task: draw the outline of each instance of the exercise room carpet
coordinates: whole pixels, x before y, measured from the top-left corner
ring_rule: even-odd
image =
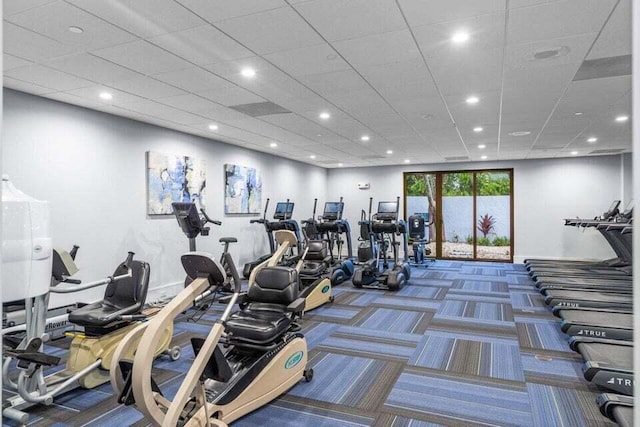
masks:
[[[427,269],[414,269],[410,284],[398,292],[359,290],[346,283],[334,289],[335,302],[307,314],[302,324],[310,351],[310,364],[316,372],[311,383],[301,382],[287,394],[236,422],[233,426],[395,426],[423,427],[440,425],[461,426],[488,425],[511,426],[590,426],[613,425],[599,413],[595,400],[598,391],[582,378],[580,357],[568,349],[566,336],[560,332],[558,320],[547,310],[521,265],[449,261],[438,261]],[[148,425],[134,408],[117,406],[107,383],[97,389],[76,391],[56,400],[55,406],[32,410],[32,426],[143,426]],[[183,320],[176,324],[174,342],[183,348],[182,358],[175,363],[165,358],[156,362],[157,381],[165,394],[173,396],[193,358],[189,337],[206,334],[222,308],[215,306],[196,323]]]

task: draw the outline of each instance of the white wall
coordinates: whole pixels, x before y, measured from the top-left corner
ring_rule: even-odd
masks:
[[[514,168],[514,261],[520,262],[529,257],[569,257],[605,258],[612,256],[613,252],[598,232],[591,230],[581,233],[575,229],[563,226],[563,218],[574,217],[593,217],[605,211],[613,199],[622,198],[621,171],[621,155],[609,156],[474,163],[464,163],[333,169],[328,174],[328,198],[345,197],[345,217],[351,220],[355,239],[358,233],[357,222],[361,209],[368,209],[369,197],[374,197],[374,211],[379,200],[394,200],[403,193],[402,171],[416,171],[462,170],[484,168]],[[357,190],[357,183],[370,182],[371,190]]]
[[[150,288],[157,288],[156,297],[162,292],[171,295],[184,277],[179,256],[188,250],[188,243],[173,217],[151,218],[146,215],[145,154],[147,150],[188,155],[205,159],[207,167],[207,210],[210,217],[223,221],[223,227],[212,226],[210,236],[197,238],[198,249],[218,255],[222,252],[217,238],[227,235],[237,237],[239,242],[230,250],[240,270],[243,263],[268,251],[266,234],[261,226],[248,224],[253,216],[224,216],[223,164],[232,163],[259,168],[263,177],[263,204],[268,196],[273,202],[289,198],[296,203],[294,217],[299,220],[311,216],[314,196],[324,200],[326,185],[326,170],[321,168],[154,126],[9,90],[4,90],[3,171],[9,175],[15,186],[31,196],[50,202],[54,245],[66,249],[77,243],[81,248],[77,260],[81,272],[77,275],[84,280],[91,280],[110,275],[129,250],[136,252],[136,258],[149,262],[151,266]],[[104,290],[95,290],[81,296],[88,301],[99,298]],[[275,205],[271,203],[269,215],[273,214]],[[173,287],[158,290],[168,284]]]

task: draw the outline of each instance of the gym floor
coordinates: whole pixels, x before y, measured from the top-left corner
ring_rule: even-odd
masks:
[[[405,426],[418,427],[442,425],[453,426],[493,425],[508,426],[605,426],[614,425],[599,413],[595,400],[599,391],[582,378],[580,356],[570,351],[558,326],[559,322],[544,305],[540,294],[536,292],[522,265],[453,261],[438,261],[427,269],[413,269],[410,285],[395,293],[353,288],[348,282],[334,289],[335,302],[308,313],[302,323],[315,375],[311,383],[302,382],[278,399],[233,424],[237,426]],[[78,390],[58,399],[55,405],[32,410],[31,426],[148,426],[136,409],[117,405],[108,383],[94,390]],[[193,357],[189,339],[193,336],[206,334],[223,307],[215,305],[196,323],[181,320],[176,324],[174,342],[183,348],[182,358],[176,363],[164,358],[156,362],[156,379],[166,396],[175,393]],[[65,339],[48,349],[64,357]]]

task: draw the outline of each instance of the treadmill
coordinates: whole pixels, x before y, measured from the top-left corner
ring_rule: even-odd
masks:
[[[627,292],[602,292],[596,289],[588,290],[552,289],[543,290],[543,294],[545,295],[544,302],[554,309],[557,307],[561,308],[565,307],[574,308],[590,308],[613,309],[619,311],[632,312],[632,289],[630,286]]]
[[[565,333],[571,336],[577,336],[603,338],[608,339],[629,341],[633,341],[633,314],[611,310],[592,308],[585,308],[577,309],[561,307],[553,310],[554,315],[563,319],[561,326],[561,330]]]
[[[582,368],[585,379],[603,388],[628,396],[633,396],[633,342],[612,340],[599,338],[581,337],[573,337],[568,341],[571,349],[581,354],[585,362]]]
[[[601,413],[622,427],[633,427],[633,397],[607,393],[603,393],[598,396],[596,402],[599,406]]]

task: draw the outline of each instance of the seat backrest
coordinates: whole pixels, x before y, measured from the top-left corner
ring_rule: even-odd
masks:
[[[321,261],[325,259],[328,255],[328,251],[327,242],[320,240],[310,240],[307,244],[308,250],[304,260],[315,261]]]
[[[282,305],[288,305],[298,298],[300,290],[300,282],[297,271],[293,268],[281,266],[267,267],[260,270],[256,276],[253,284],[249,287],[247,295],[251,302],[279,304]]]
[[[136,306],[135,310],[141,310],[146,300],[148,288],[150,272],[150,267],[148,263],[141,261],[133,260],[130,264],[132,276],[127,278],[110,283],[105,290],[104,301],[109,303],[121,309]],[[124,263],[117,267],[113,275],[114,276],[122,275],[127,273],[128,270]]]

